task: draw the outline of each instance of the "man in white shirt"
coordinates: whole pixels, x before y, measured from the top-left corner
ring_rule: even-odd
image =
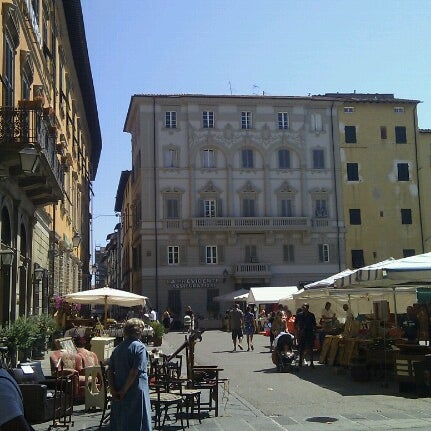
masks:
[[[152,321],[156,321],[157,319],[157,313],[152,307],[149,315],[150,320]]]
[[[346,314],[345,315],[345,322],[348,322],[353,320],[354,318],[353,313],[350,311],[348,303],[343,305],[343,310],[344,310]]]

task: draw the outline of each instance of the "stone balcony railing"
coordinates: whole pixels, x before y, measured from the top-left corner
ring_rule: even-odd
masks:
[[[238,277],[258,277],[269,276],[271,273],[271,265],[267,263],[248,263],[238,263],[233,265],[233,276]]]
[[[227,230],[234,231],[263,231],[286,230],[292,230],[301,231],[310,229],[310,219],[307,217],[215,217],[213,218],[205,217],[193,218],[191,221],[191,229],[194,231],[223,231]]]

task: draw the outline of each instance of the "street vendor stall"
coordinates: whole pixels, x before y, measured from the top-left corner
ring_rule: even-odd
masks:
[[[261,304],[278,304],[281,299],[286,297],[299,290],[296,286],[271,286],[269,287],[252,287],[247,298],[247,304],[255,304],[257,307]]]

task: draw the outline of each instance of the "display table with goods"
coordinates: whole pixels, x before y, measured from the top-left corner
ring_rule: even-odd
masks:
[[[413,344],[408,344],[404,342],[397,345],[397,348],[395,360],[395,378],[398,383],[400,392],[416,392],[419,385],[427,379],[427,372],[431,372],[430,362],[428,358],[431,353],[431,347],[429,346]],[[426,362],[427,366],[421,367],[417,364],[421,364]]]
[[[123,329],[124,323],[118,323],[109,326],[108,328],[104,329],[102,336],[112,337],[115,338],[115,345],[119,344],[123,339]],[[146,324],[143,333],[143,341],[148,344],[148,342],[152,339],[154,331],[150,325]]]
[[[345,325],[343,333],[339,335],[326,335],[321,349],[320,358],[320,362],[330,365],[338,365],[352,369],[352,378],[366,380],[372,378],[377,378],[382,373],[380,371],[393,368],[396,354],[396,345],[400,340],[400,332],[391,327],[390,323],[374,319],[367,319],[362,321],[354,320]]]

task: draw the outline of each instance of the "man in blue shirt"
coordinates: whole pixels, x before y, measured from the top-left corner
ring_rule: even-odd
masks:
[[[24,416],[24,409],[20,390],[13,378],[5,369],[0,368],[0,429],[3,431],[29,431],[31,430]]]
[[[407,313],[406,316],[401,319],[400,325],[404,332],[404,334],[407,339],[409,343],[413,343],[417,342],[418,331],[419,327],[419,321],[415,315],[414,310],[412,306],[408,306],[406,310]]]

